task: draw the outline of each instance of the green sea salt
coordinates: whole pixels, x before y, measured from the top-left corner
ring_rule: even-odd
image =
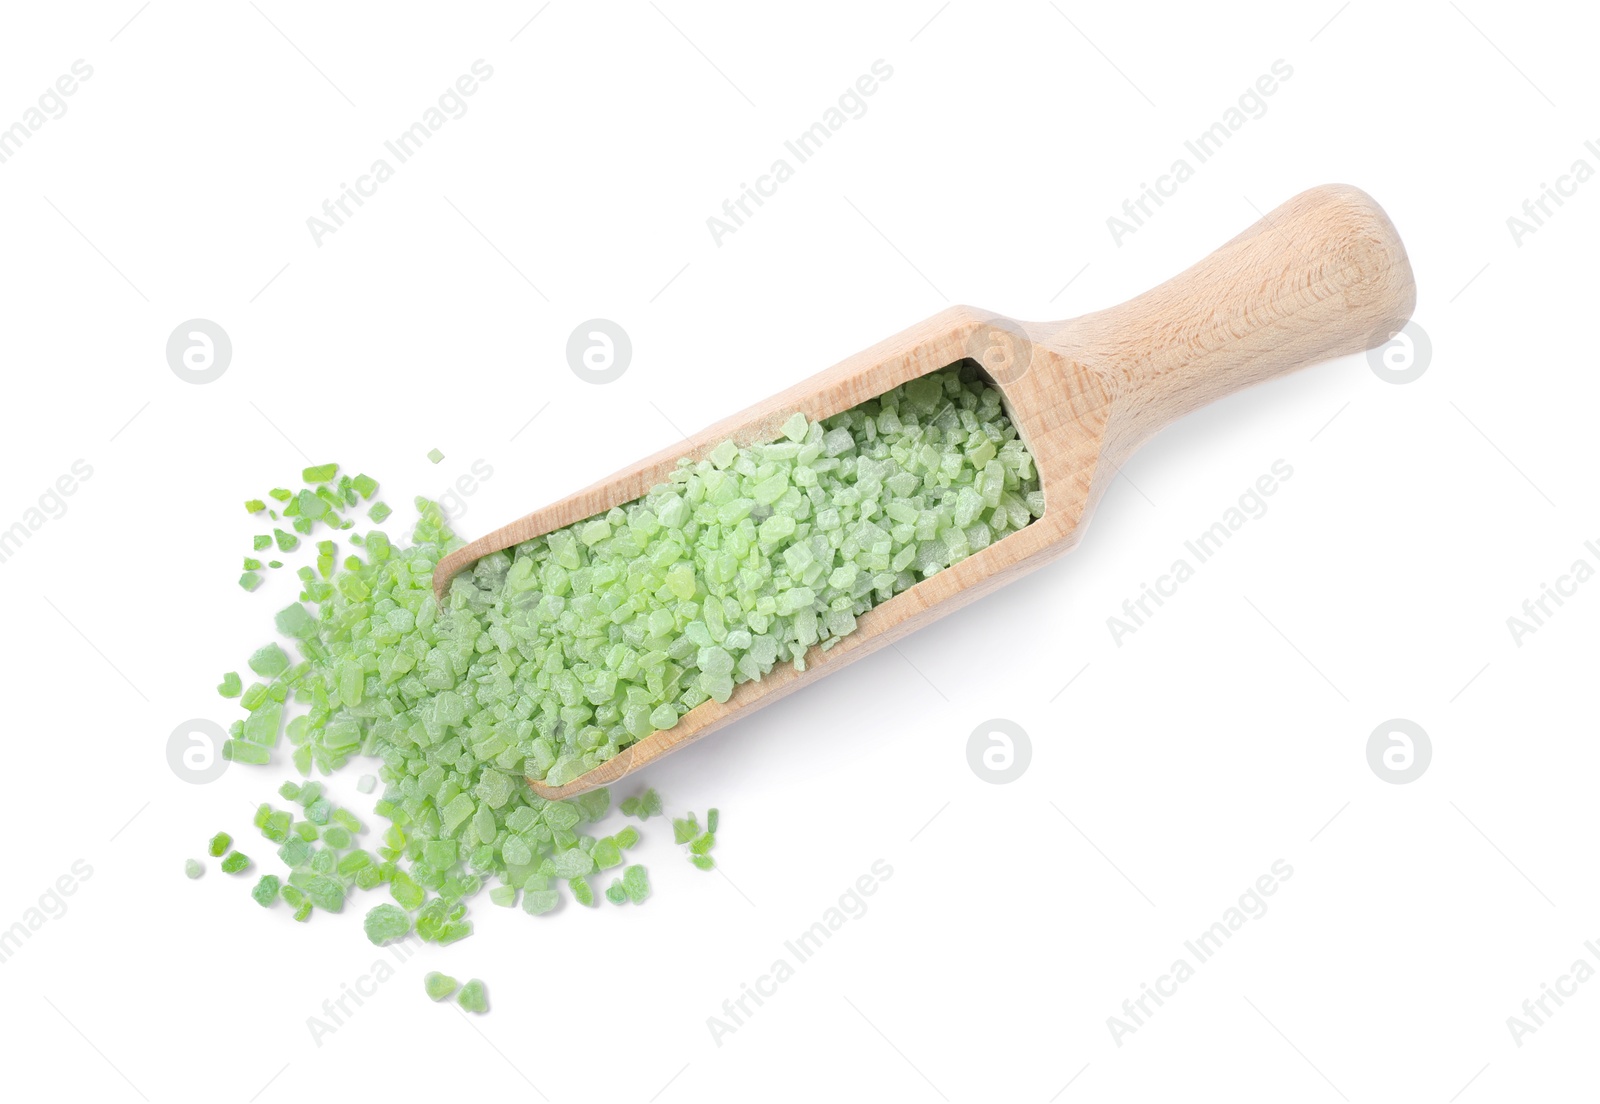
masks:
[[[301,474],[306,486],[297,492],[275,487],[268,497],[282,504],[282,517],[290,521],[294,534],[276,527],[271,535],[258,534],[253,537],[253,551],[262,552],[276,545],[279,551],[287,553],[298,549],[300,536],[311,535],[319,525],[336,530],[351,529],[356,522],[347,514],[362,501],[370,498],[379,485],[367,475],[338,477],[339,464],[330,463],[306,467]],[[332,542],[320,541],[317,566],[324,579],[332,574]],[[259,560],[246,559],[246,575],[240,582],[247,590],[259,586]],[[254,515],[266,507],[261,500],[253,499],[246,502],[246,509]],[[275,569],[282,566],[281,561],[273,560],[266,565]],[[306,596],[316,601],[317,595],[308,587]],[[266,510],[273,520],[280,518],[277,511]]]
[[[408,545],[393,544],[381,530],[350,534],[342,562],[332,540],[317,540],[316,563],[298,568],[301,596],[276,614],[276,627],[292,646],[268,645],[249,658],[259,681],[237,693],[245,715],[231,730],[223,755],[236,762],[265,763],[287,756],[305,780],[279,790],[299,810],[258,809],[257,826],[290,871],[276,891],[304,922],[316,911],[337,912],[360,890],[377,890],[390,902],[368,907],[367,934],[448,943],[471,936],[466,903],[487,887],[492,902],[540,917],[558,909],[564,896],[591,906],[604,870],[608,901],[641,904],[652,894],[646,868],[624,857],[641,839],[635,825],[600,827],[613,812],[604,789],[561,802],[540,799],[523,779],[566,783],[709,700],[726,701],[736,687],[786,663],[801,667],[848,634],[866,610],[1028,524],[1044,512],[1037,472],[994,392],[971,372],[952,367],[817,424],[797,413],[770,444],[721,443],[639,499],[484,559],[452,580],[442,604],[432,597],[433,568],[458,542],[437,504],[417,499],[419,518]],[[377,481],[324,464],[302,472],[307,489],[270,493],[299,534],[352,527],[351,511],[376,493]],[[357,759],[377,762],[376,837],[309,775],[333,775]],[[674,838],[697,868],[710,871],[719,813],[671,817]],[[649,789],[623,799],[617,810],[642,822],[666,813],[660,795]],[[277,528],[273,540],[286,553],[300,538]],[[222,864],[232,873],[250,864],[235,851]],[[368,514],[380,521],[389,509],[375,501]]]
[[[273,678],[283,673],[290,665],[289,657],[277,643],[271,643],[257,650],[249,659],[248,663],[252,671],[264,678]]]
[[[375,945],[381,946],[403,938],[412,931],[412,920],[408,913],[395,905],[384,903],[376,906],[367,913],[364,922],[364,929],[368,939]]]
[[[435,971],[427,974],[424,979],[426,992],[431,1000],[440,1001],[449,997],[457,991],[460,983],[454,978]]]
[[[471,978],[461,989],[457,1001],[461,1008],[467,1011],[481,1014],[487,1012],[489,1007],[485,986],[481,980]]]
[[[540,889],[528,888],[524,890],[523,905],[525,911],[532,915],[542,915],[555,909],[559,903],[560,897],[558,891],[551,889]]]
[[[635,904],[642,904],[649,896],[651,891],[646,868],[636,864],[626,868],[622,880],[623,889],[629,899]]]

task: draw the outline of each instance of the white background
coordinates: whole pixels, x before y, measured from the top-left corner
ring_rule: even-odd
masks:
[[[1592,489],[1594,251],[1600,183],[1591,181],[1518,246],[1505,222],[1597,140],[1594,15],[1565,4],[995,4],[606,4],[375,5],[122,2],[8,6],[0,30],[0,127],[14,122],[80,57],[94,75],[0,170],[6,408],[0,528],[15,522],[79,458],[94,474],[6,563],[3,929],[81,860],[93,872],[0,969],[0,1045],[9,1097],[172,1101],[335,1099],[361,1092],[564,1100],[906,1099],[1520,1101],[1592,1092],[1600,983],[1587,983],[1518,1047],[1506,1023],[1600,938],[1593,671],[1600,583],[1587,584],[1519,647],[1505,621],[1600,538]],[[1433,360],[1418,381],[1396,387],[1355,356],[1282,379],[1195,414],[1136,454],[1074,555],[648,772],[674,809],[722,807],[718,875],[695,872],[651,821],[645,852],[657,892],[645,907],[530,917],[477,901],[472,939],[415,957],[318,1046],[306,1022],[382,957],[359,931],[366,901],[303,927],[251,903],[244,878],[183,879],[182,865],[221,827],[274,868],[248,817],[289,770],[236,768],[205,787],[175,777],[164,748],[181,721],[235,716],[212,686],[267,639],[290,578],[248,595],[234,581],[255,524],[238,505],[325,459],[378,476],[401,521],[481,459],[493,467],[458,526],[476,536],[958,301],[1036,320],[1097,310],[1165,279],[1306,186],[1356,183],[1386,206],[1410,249]],[[1105,623],[1280,458],[1294,469],[1268,507],[1120,647]],[[705,223],[881,57],[894,76],[738,233],[715,245]],[[1105,222],[1281,58],[1294,76],[1139,232],[1115,244]],[[336,233],[315,244],[305,223],[481,57],[494,77]],[[1280,858],[1294,875],[1197,975],[1119,1046],[1106,1023]],[[894,874],[795,977],[719,1046],[706,1025],[880,858]],[[620,381],[595,387],[567,368],[567,335],[593,316],[625,326],[635,357]],[[167,368],[167,335],[197,316],[225,327],[235,351],[222,379],[195,387]],[[1367,766],[1368,734],[1398,716],[1428,731],[1434,759],[1419,781],[1395,786]],[[968,735],[997,716],[1031,734],[1032,766],[1002,787],[968,769]],[[472,1021],[421,992],[428,968],[487,980],[494,1010]],[[363,809],[351,771],[332,780],[335,796]]]

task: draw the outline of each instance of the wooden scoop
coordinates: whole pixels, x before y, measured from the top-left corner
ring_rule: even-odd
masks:
[[[553,505],[540,509],[447,555],[437,566],[433,587],[442,600],[452,576],[478,559],[633,500],[667,479],[681,457],[699,460],[725,438],[744,446],[776,439],[784,420],[797,411],[816,422],[967,357],[977,360],[1002,393],[1005,409],[1037,462],[1046,509],[1041,518],[869,610],[831,650],[810,649],[803,673],[784,662],[760,679],[739,684],[726,704],[708,701],[562,787],[529,780],[540,796],[559,799],[611,783],[877,650],[1075,547],[1094,507],[1131,453],[1159,429],[1198,407],[1253,384],[1329,358],[1363,351],[1387,342],[1408,319],[1415,303],[1414,280],[1405,249],[1386,213],[1365,193],[1348,185],[1326,185],[1297,195],[1185,272],[1122,305],[1063,322],[1019,322],[965,306],[952,307],[774,396]]]

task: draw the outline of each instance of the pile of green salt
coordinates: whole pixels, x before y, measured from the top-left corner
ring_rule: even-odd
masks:
[[[699,462],[682,461],[668,481],[638,500],[489,557],[455,579],[442,606],[431,594],[433,568],[458,543],[436,505],[423,499],[411,545],[395,547],[380,530],[350,540],[364,550],[335,570],[333,542],[319,542],[318,571],[301,568],[302,598],[277,614],[276,627],[301,656],[296,662],[275,642],[256,651],[249,664],[261,680],[248,687],[231,671],[218,689],[248,710],[231,730],[223,755],[236,762],[266,764],[286,734],[299,772],[332,774],[357,757],[381,759],[378,814],[391,822],[373,852],[358,845],[366,826],[328,801],[319,782],[285,783],[280,793],[302,813],[262,805],[255,822],[291,870],[285,883],[268,874],[255,892],[263,906],[283,896],[305,920],[314,908],[339,912],[352,889],[386,886],[395,903],[369,912],[368,935],[382,943],[414,931],[424,939],[447,943],[471,934],[465,903],[493,877],[492,900],[540,915],[557,907],[561,882],[582,906],[596,902],[591,878],[619,867],[605,893],[613,903],[642,903],[651,893],[645,869],[624,859],[640,835],[633,826],[599,836],[611,799],[604,789],[559,802],[536,797],[523,778],[567,782],[708,700],[725,701],[738,683],[762,677],[781,661],[803,667],[809,647],[831,648],[873,606],[1031,522],[1045,507],[1032,458],[1001,408],[1000,396],[968,365],[953,365],[818,424],[792,416],[778,441],[743,447],[725,441]],[[378,484],[365,475],[333,482],[337,464],[306,469],[317,490],[273,492],[307,532],[312,513],[339,530],[354,525],[335,508],[371,498]],[[693,815],[674,819],[674,834],[700,869],[711,869],[718,812],[710,810],[704,830]],[[622,811],[645,819],[664,810],[653,791],[623,801]]]

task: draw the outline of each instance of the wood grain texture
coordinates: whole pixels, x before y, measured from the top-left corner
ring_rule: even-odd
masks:
[[[1405,249],[1388,217],[1368,195],[1350,186],[1327,185],[1297,195],[1185,272],[1125,304],[1063,322],[1025,323],[966,306],[952,307],[664,451],[462,547],[437,565],[434,588],[442,597],[453,574],[484,556],[636,499],[669,476],[681,456],[697,461],[725,438],[746,445],[772,440],[793,411],[821,420],[964,358],[978,359],[1002,393],[1007,411],[1037,461],[1046,505],[1043,517],[872,609],[828,652],[812,647],[804,673],[782,663],[763,678],[738,685],[728,703],[707,702],[685,714],[674,728],[647,736],[606,763],[560,788],[529,780],[539,795],[558,799],[610,783],[918,629],[1075,547],[1091,511],[1127,457],[1156,431],[1192,410],[1245,387],[1316,362],[1383,344],[1411,316],[1415,286]]]

